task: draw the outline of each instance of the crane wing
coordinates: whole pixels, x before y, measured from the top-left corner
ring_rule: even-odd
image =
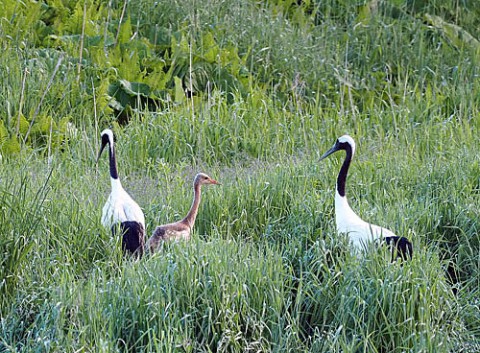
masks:
[[[143,212],[137,203],[126,193],[120,197],[118,194],[114,196],[111,194],[103,208],[102,219],[102,225],[107,228],[111,228],[113,224],[125,222],[129,221],[133,221],[141,223],[145,227],[145,218]]]
[[[141,223],[145,228],[145,219],[143,211],[141,209],[137,203],[131,199],[130,198],[131,202],[123,204],[123,211],[127,221],[135,221]]]

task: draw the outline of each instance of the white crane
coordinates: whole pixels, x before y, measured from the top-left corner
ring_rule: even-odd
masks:
[[[111,230],[113,235],[122,235],[122,249],[126,252],[139,256],[143,254],[145,238],[145,218],[143,212],[139,206],[123,188],[119,179],[118,175],[115,152],[113,132],[109,129],[105,129],[101,134],[101,148],[98,155],[97,163],[105,147],[109,144],[109,160],[110,166],[111,192],[103,208],[102,219],[101,221],[103,226]]]
[[[346,197],[346,181],[349,167],[354,155],[356,146],[352,137],[348,135],[343,135],[337,139],[333,147],[324,154],[319,160],[322,160],[334,152],[342,150],[346,151],[346,156],[337,178],[335,197],[335,209],[337,232],[340,234],[348,234],[349,240],[356,250],[363,250],[370,243],[374,241],[383,240],[387,245],[391,247],[392,255],[392,262],[396,256],[405,259],[413,256],[413,248],[411,242],[404,237],[400,237],[396,235],[391,231],[385,228],[363,221],[351,208]]]

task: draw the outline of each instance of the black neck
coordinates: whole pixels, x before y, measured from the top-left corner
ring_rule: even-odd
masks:
[[[344,144],[346,145],[344,149],[345,149],[346,155],[345,159],[339,173],[337,180],[337,190],[339,194],[341,197],[345,197],[346,194],[345,189],[347,176],[352,157],[352,149],[350,145],[348,144]]]
[[[109,143],[109,156],[110,168],[110,172],[111,178],[116,179],[118,179],[118,174],[116,160],[114,147],[113,143],[111,146]]]

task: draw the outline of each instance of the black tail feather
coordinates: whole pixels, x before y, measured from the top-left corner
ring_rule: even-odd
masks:
[[[145,241],[144,243],[144,238],[145,230],[142,224],[138,222],[130,221],[126,221],[118,225],[118,224],[112,226],[112,233],[115,237],[118,233],[122,235],[122,250],[126,253],[131,254],[137,257],[141,257],[143,256]]]
[[[413,247],[411,242],[407,238],[403,237],[394,236],[392,237],[384,237],[385,244],[390,247],[392,255],[392,262],[399,258],[403,260],[412,259],[413,257]]]

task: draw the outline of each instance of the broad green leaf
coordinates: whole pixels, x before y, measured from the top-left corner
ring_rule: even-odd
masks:
[[[209,30],[208,32],[207,32],[203,35],[202,39],[202,43],[204,52],[203,56],[206,61],[210,63],[215,63],[219,54],[220,50],[217,44],[213,35]]]
[[[178,104],[182,103],[185,99],[185,94],[183,86],[182,81],[179,77],[175,76],[174,78],[175,88],[175,95],[174,93],[175,99],[175,103],[179,103]]]
[[[119,31],[118,36],[118,43],[116,44],[122,44],[129,43],[130,39],[132,35],[132,28],[131,24],[130,17],[126,17],[128,18],[122,24]]]
[[[457,25],[447,22],[440,17],[435,15],[425,14],[424,19],[431,25],[439,30],[450,43],[458,48],[467,47],[480,52],[480,42],[475,38],[468,32],[461,27]]]
[[[6,139],[3,143],[1,147],[1,150],[6,154],[12,154],[20,152],[21,148],[20,142],[18,140],[15,136],[10,136],[10,137]]]
[[[8,131],[5,126],[3,120],[0,120],[0,144],[2,144],[8,137]]]
[[[150,94],[150,88],[147,84],[136,82],[132,82],[122,79],[123,80],[119,80],[120,85],[126,93],[131,95],[134,96],[141,95],[147,98]]]

